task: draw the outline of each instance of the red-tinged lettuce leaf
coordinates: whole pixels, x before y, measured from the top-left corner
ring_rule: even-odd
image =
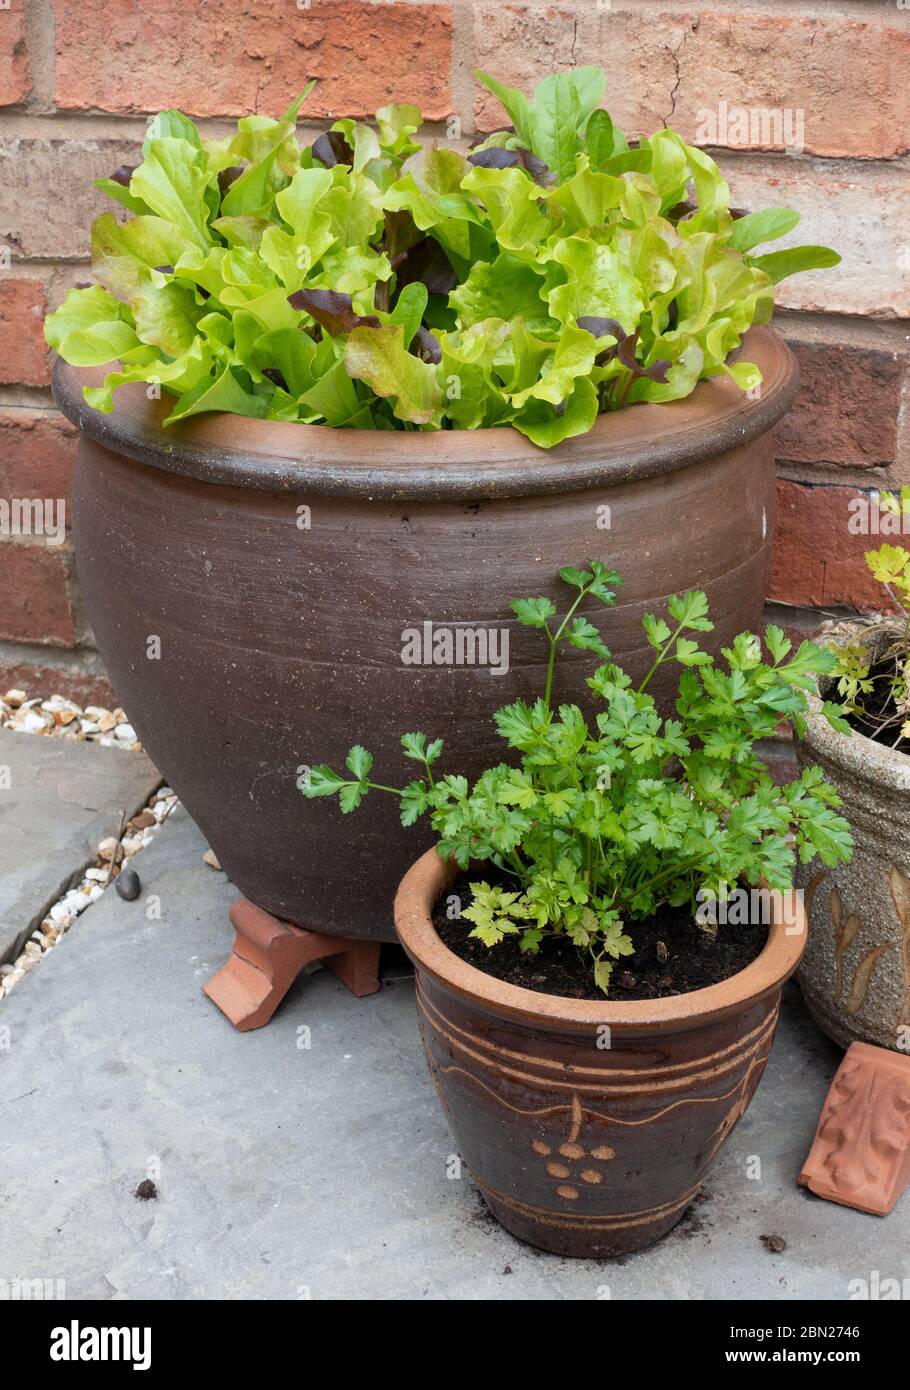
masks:
[[[396,259],[424,237],[417,227],[410,212],[405,209],[392,211],[384,210],[384,232],[382,248],[390,262],[394,265]]]
[[[317,289],[302,289],[288,296],[288,303],[296,310],[309,313],[332,337],[349,333],[359,327],[379,328],[380,320],[374,315],[360,315],[354,310],[351,296],[337,291]]]
[[[672,364],[666,359],[660,359],[648,367],[644,367],[637,361],[635,354],[640,334],[637,328],[634,333],[623,338],[619,343],[616,349],[616,355],[621,364],[633,373],[634,378],[645,377],[660,383],[665,383],[667,379],[667,372]]]
[[[511,149],[498,146],[489,146],[475,151],[467,156],[469,163],[476,167],[498,169],[514,167],[523,168],[535,182],[541,185],[548,185],[554,183],[554,176],[546,164],[529,150],[522,148]]]
[[[422,325],[418,329],[409,346],[409,351],[426,363],[437,364],[442,361],[442,353],[440,341],[429,329]]]
[[[354,152],[344,135],[341,131],[331,130],[320,135],[311,145],[312,155],[328,168],[332,168],[339,164],[353,166],[354,160]]]
[[[458,282],[455,272],[445,252],[433,237],[424,237],[392,261],[400,288],[415,282],[425,285],[430,294],[446,295],[455,288]]]
[[[616,338],[617,344],[628,337],[626,330],[618,321],[612,318],[592,315],[582,315],[577,320],[577,326],[589,332],[596,340],[605,336],[612,336]]]
[[[468,162],[476,167],[495,168],[517,167],[520,163],[518,150],[494,146],[490,146],[483,149],[475,151],[467,156]]]
[[[219,190],[222,200],[233,183],[244,174],[246,166],[240,165],[233,165],[220,170],[218,174],[218,182]]]

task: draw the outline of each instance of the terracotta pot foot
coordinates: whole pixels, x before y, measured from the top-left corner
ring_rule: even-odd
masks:
[[[380,942],[327,936],[295,926],[278,919],[242,897],[231,906],[229,916],[236,933],[231,956],[203,987],[203,991],[241,1032],[265,1026],[303,967],[314,961],[322,961],[358,998],[376,992],[380,987],[378,974]]]
[[[862,1042],[851,1043],[828,1091],[811,1150],[799,1176],[799,1183],[823,1198],[872,1214],[885,1215],[891,1211],[910,1179],[910,1056]]]

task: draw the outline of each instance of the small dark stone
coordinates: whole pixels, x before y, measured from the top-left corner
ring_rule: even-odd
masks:
[[[115,881],[116,891],[121,898],[127,901],[133,901],[138,897],[141,890],[141,884],[138,874],[132,869],[123,869]]]
[[[623,989],[630,990],[636,988],[639,979],[631,972],[625,971],[620,974],[618,981],[619,986]]]
[[[154,1182],[150,1179],[144,1179],[138,1186],[134,1193],[135,1199],[143,1201],[154,1200],[158,1200],[158,1191]]]

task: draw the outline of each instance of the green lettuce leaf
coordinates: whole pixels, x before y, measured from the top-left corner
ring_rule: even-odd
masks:
[[[345,366],[350,376],[366,382],[379,397],[392,399],[395,418],[421,425],[429,424],[438,415],[442,399],[436,368],[406,351],[401,324],[390,324],[378,328],[357,328],[349,335],[345,360]]]

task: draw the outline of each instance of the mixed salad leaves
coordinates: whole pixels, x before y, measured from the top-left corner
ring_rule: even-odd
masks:
[[[756,254],[756,247],[790,233],[800,216],[785,207],[743,214],[729,207],[729,188],[713,160],[667,128],[637,142],[627,141],[602,107],[605,75],[594,66],[545,77],[532,98],[478,73],[503,104],[512,125],[483,138],[469,153],[415,139],[422,116],[414,105],[386,105],[371,125],[344,118],[304,149],[295,136],[299,109],[312,86],[277,120],[255,115],[240,120],[233,137],[206,141],[188,117],[169,109],[151,121],[139,163],[96,181],[130,216],[105,213],[92,226],[92,264],[97,285],[72,291],[46,322],[47,342],[78,367],[120,363],[85,396],[94,408],[110,412],[118,385],[139,381],[175,399],[166,424],[207,411],[362,429],[471,429],[510,424],[543,448],[590,430],[598,414],[638,401],[666,402],[689,395],[699,380],[725,373],[746,389],[761,381],[756,366],[735,358],[748,327],[771,319],[775,282],[794,272],[837,264],[835,251],[807,246]]]

